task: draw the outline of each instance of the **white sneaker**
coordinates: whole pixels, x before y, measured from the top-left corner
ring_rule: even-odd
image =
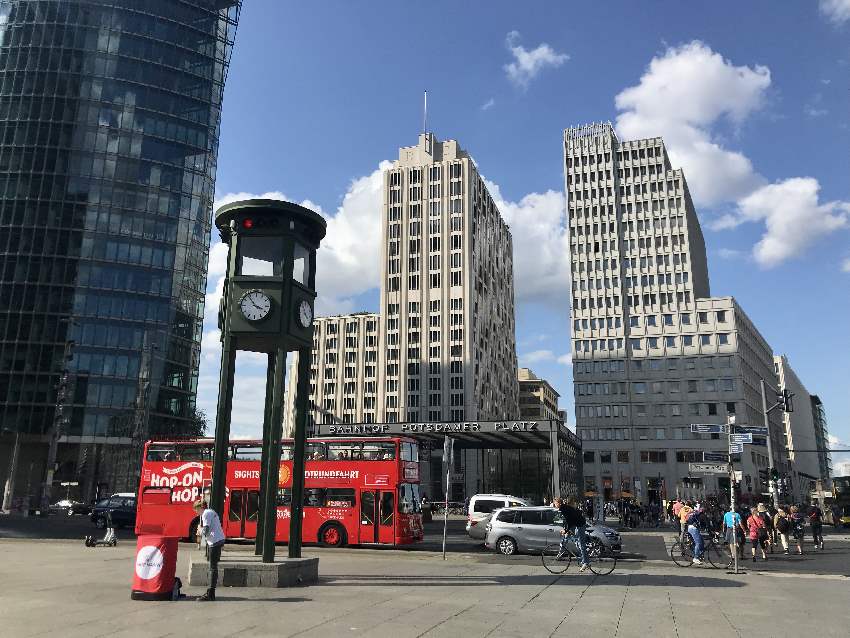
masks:
[[[587,570],[589,567],[589,565],[588,564],[584,564],[580,566],[579,571],[579,572],[583,572]]]
[[[704,562],[700,559],[695,557],[692,562],[692,564],[697,565],[702,565],[703,563]]]

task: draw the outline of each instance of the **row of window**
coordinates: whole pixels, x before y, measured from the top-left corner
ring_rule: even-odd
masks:
[[[631,452],[626,450],[621,450],[616,452],[608,451],[583,451],[583,462],[587,464],[592,464],[598,462],[601,464],[612,464],[615,457],[618,464],[630,464]],[[674,450],[676,462],[678,463],[703,462],[703,450]],[[641,463],[666,463],[667,451],[659,451],[645,450],[640,452],[639,457]]]
[[[627,418],[629,414],[629,405],[578,405],[576,409],[577,418]],[[653,417],[675,417],[682,416],[682,404],[675,403],[669,404],[648,404],[637,403],[631,405],[633,417],[648,417],[650,409]],[[687,403],[687,416],[715,416],[719,414],[718,409],[719,404],[714,402],[706,403]],[[734,413],[734,401],[727,404],[727,413]]]
[[[687,370],[694,370],[698,368],[710,369],[717,368],[730,368],[732,364],[732,355],[714,357],[710,356],[662,359],[658,358],[644,359],[633,359],[630,366],[632,371],[647,371],[652,372],[664,370],[678,370],[680,366]],[[625,372],[625,360],[603,360],[601,361],[575,361],[574,366],[574,372],[578,374],[599,374],[620,373]]]

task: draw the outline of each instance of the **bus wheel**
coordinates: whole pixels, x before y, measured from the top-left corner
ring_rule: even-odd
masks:
[[[340,547],[344,546],[346,541],[344,528],[336,523],[329,523],[321,528],[319,534],[319,540],[320,544],[326,547]]]
[[[189,542],[196,542],[197,538],[197,532],[199,524],[199,519],[195,517],[190,524],[188,537],[186,540]]]

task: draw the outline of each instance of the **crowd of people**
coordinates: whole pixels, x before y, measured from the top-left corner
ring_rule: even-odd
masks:
[[[824,549],[822,530],[824,519],[823,511],[814,504],[809,507],[794,505],[775,508],[769,504],[760,503],[752,509],[744,505],[721,514],[720,508],[713,504],[707,507],[698,502],[675,500],[670,505],[669,510],[683,539],[686,533],[693,539],[695,564],[701,564],[704,544],[703,534],[719,532],[731,549],[736,548],[740,559],[744,558],[746,543],[750,544],[752,561],[757,562],[757,552],[764,561],[781,546],[784,554],[788,555],[792,544],[796,546],[797,553],[802,555],[807,525],[810,532],[815,552]]]

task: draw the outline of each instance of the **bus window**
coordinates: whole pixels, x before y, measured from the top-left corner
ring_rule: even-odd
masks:
[[[388,442],[385,443],[363,443],[363,460],[395,460],[395,444]]]
[[[262,448],[258,446],[234,446],[231,450],[231,460],[250,461],[261,461]]]
[[[344,507],[342,508],[353,507],[355,504],[355,490],[352,488],[329,488],[325,490],[324,503],[324,507]]]
[[[306,488],[304,491],[304,507],[321,507],[324,500],[324,489],[320,488]]]
[[[330,443],[328,446],[328,460],[335,461],[349,460],[353,459],[360,448],[360,444],[350,443]]]
[[[407,442],[400,442],[401,450],[401,460],[405,461],[418,462],[418,447],[416,444]]]
[[[177,460],[177,455],[174,446],[168,445],[155,445],[148,448],[146,459],[147,461],[162,462]]]
[[[293,444],[282,444],[281,449],[281,461],[289,461],[293,460]]]
[[[179,448],[180,460],[212,460],[213,449],[212,445],[186,445]]]
[[[399,487],[398,507],[399,513],[405,514],[418,513],[421,509],[421,501],[419,489],[419,484],[401,483]]]
[[[390,490],[385,492],[381,492],[380,511],[380,515],[379,519],[382,526],[392,526],[394,521],[394,494]]]
[[[277,507],[287,507],[291,506],[291,489],[279,488],[278,491],[276,503]]]
[[[326,445],[323,443],[307,443],[306,450],[306,460],[327,460]]]

